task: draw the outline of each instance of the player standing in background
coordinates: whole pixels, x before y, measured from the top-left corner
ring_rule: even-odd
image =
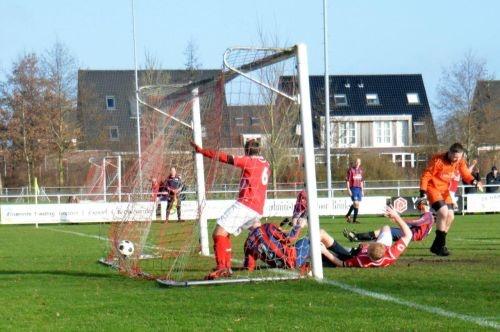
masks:
[[[178,222],[182,222],[181,215],[181,202],[180,193],[183,188],[183,183],[180,175],[177,174],[175,167],[171,167],[169,175],[165,181],[166,189],[168,193],[168,201],[166,214],[166,218],[165,222],[169,222],[169,216],[174,205],[176,206]]]
[[[212,235],[213,236],[216,267],[214,271],[204,278],[210,280],[232,275],[231,264],[231,242],[230,235],[238,236],[243,229],[248,229],[262,216],[266,197],[267,186],[270,173],[270,164],[260,155],[260,148],[259,143],[255,140],[250,140],[245,143],[244,152],[245,150],[245,156],[232,156],[220,151],[204,149],[192,142],[191,144],[195,150],[196,153],[200,153],[206,157],[226,163],[242,169],[242,173],[240,178],[239,195],[237,201],[223,213],[223,215],[217,219],[217,224]]]
[[[357,158],[354,166],[350,167],[347,172],[346,179],[347,191],[352,200],[352,204],[350,207],[348,212],[345,217],[347,222],[358,223],[357,218],[359,210],[359,203],[361,202],[364,192],[364,172],[361,166],[361,159]],[[351,218],[351,214],[354,211],[352,220]]]
[[[449,189],[451,183],[457,172],[459,173],[465,183],[475,185],[482,192],[482,184],[474,179],[463,158],[464,148],[460,143],[456,143],[451,146],[447,152],[433,156],[427,167],[421,176],[420,185],[420,194],[422,198],[426,195],[432,208],[436,211],[437,217],[436,236],[430,250],[433,253],[439,256],[447,256],[450,254],[446,246],[446,236],[454,219],[453,202]]]

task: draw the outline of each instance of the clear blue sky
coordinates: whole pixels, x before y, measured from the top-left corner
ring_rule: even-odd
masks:
[[[434,100],[435,90],[443,67],[457,61],[469,50],[487,61],[489,70],[498,78],[500,71],[500,0],[328,0],[330,59],[331,74],[360,74],[419,73],[423,75],[429,97]],[[229,46],[257,44],[258,40],[258,25],[268,34],[290,43],[304,42],[308,45],[311,74],[323,74],[323,0],[256,0],[252,1],[232,0],[184,0],[135,0],[139,63],[143,63],[145,50],[159,59],[163,67],[171,69],[183,68],[185,59],[183,53],[190,38],[198,44],[200,60],[204,68],[220,68],[222,52]],[[0,79],[4,79],[14,59],[26,52],[42,52],[58,40],[66,44],[84,69],[127,69],[133,67],[131,9],[130,0],[92,0],[80,1],[58,0],[47,1],[35,0],[0,0]]]

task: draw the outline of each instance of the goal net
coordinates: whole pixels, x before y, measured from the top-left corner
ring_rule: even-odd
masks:
[[[111,224],[109,230],[109,254],[102,262],[114,266],[127,275],[154,278],[164,285],[173,286],[210,283],[223,283],[300,278],[311,268],[315,278],[322,278],[319,238],[319,223],[315,204],[308,204],[308,227],[300,227],[281,222],[286,218],[292,219],[295,198],[301,190],[306,189],[309,202],[316,202],[316,189],[311,116],[308,86],[307,60],[304,44],[288,48],[231,48],[224,53],[224,67],[217,75],[179,84],[144,85],[139,90],[139,98],[142,105],[141,128],[142,160],[125,173],[125,182],[133,188],[129,205],[119,222]],[[268,176],[262,177],[262,184],[267,186],[267,198],[261,217],[259,208],[247,201],[239,192],[246,183],[242,170],[251,166],[230,164],[223,156],[245,156],[244,145],[250,140],[259,143],[261,155],[269,164]],[[230,235],[230,244],[225,248],[231,269],[214,280],[204,280],[216,266],[212,233],[220,217],[237,201],[246,207],[233,213],[229,220],[246,225],[230,233],[241,233],[237,236]],[[213,152],[213,158],[207,158],[193,151],[192,142]],[[256,214],[249,217],[243,214],[246,208]],[[134,244],[132,251],[122,252],[130,243]]]

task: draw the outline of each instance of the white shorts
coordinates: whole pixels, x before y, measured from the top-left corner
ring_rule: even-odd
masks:
[[[222,216],[217,219],[217,224],[223,228],[227,232],[235,236],[239,235],[243,229],[247,229],[253,225],[257,221],[261,218],[260,214],[239,202],[236,202],[224,212]]]
[[[381,231],[378,237],[377,238],[376,243],[380,243],[386,246],[391,246],[393,241],[392,234],[390,228],[386,231]]]

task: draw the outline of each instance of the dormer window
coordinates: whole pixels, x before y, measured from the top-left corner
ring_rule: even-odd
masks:
[[[345,94],[334,94],[334,102],[335,106],[347,106],[348,104],[347,99]]]
[[[114,96],[106,96],[106,109],[109,110],[115,110],[116,108],[116,100]]]
[[[380,101],[379,100],[378,94],[366,94],[366,97],[367,105],[380,105]]]
[[[412,105],[416,105],[420,104],[420,101],[418,93],[407,93],[406,96],[407,96],[407,100],[408,104]]]

